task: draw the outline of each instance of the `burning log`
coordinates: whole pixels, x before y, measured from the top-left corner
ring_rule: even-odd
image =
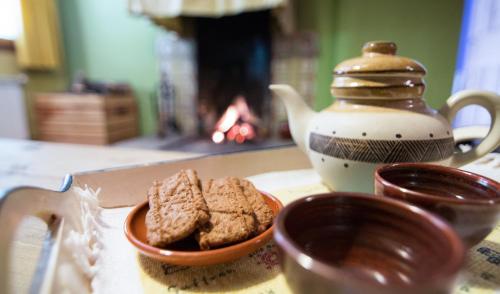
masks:
[[[237,96],[234,101],[226,110],[219,120],[217,122],[215,126],[215,130],[212,134],[212,141],[218,144],[223,143],[225,140],[230,141],[234,141],[239,144],[252,140],[256,138],[256,127],[259,123],[259,119],[252,112],[248,106],[244,97],[242,96]]]

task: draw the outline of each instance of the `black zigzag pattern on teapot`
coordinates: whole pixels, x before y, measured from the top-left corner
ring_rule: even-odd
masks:
[[[454,141],[453,137],[437,139],[417,140],[387,140],[357,139],[328,136],[312,132],[309,138],[309,145],[310,149],[323,154],[337,158],[358,161],[376,163],[415,162],[430,162],[442,160],[451,157],[454,151]]]

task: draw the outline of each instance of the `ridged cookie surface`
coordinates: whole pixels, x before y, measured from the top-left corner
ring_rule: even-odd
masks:
[[[147,238],[150,245],[161,247],[182,239],[193,233],[197,228],[206,223],[209,219],[208,209],[200,189],[200,182],[194,170],[183,170],[178,173],[160,182],[156,180],[148,192],[149,210],[146,216]]]
[[[272,224],[273,220],[273,212],[269,206],[266,203],[262,195],[255,187],[250,181],[233,177],[231,179],[235,184],[239,186],[248,203],[249,203],[254,213],[256,221],[256,234],[259,234],[263,232]]]
[[[239,185],[230,178],[222,178],[224,179],[210,180],[203,184],[203,194],[209,210],[210,219],[204,226],[200,227],[197,239],[201,249],[205,250],[216,247],[238,242],[246,239],[254,233],[256,228],[255,223],[255,217],[252,208],[248,202]]]

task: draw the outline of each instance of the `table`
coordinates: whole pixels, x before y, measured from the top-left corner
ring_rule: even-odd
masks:
[[[137,164],[141,164],[168,160],[181,159],[201,155],[197,153],[160,151],[85,145],[51,143],[45,142],[9,139],[0,139],[0,189],[5,189],[14,186],[26,185],[35,186],[51,189],[58,189],[65,175],[70,173]]]
[[[124,148],[54,143],[9,139],[0,139],[0,189],[7,189],[16,186],[36,186],[54,190],[59,188],[65,175],[71,173],[137,164],[142,164],[154,162],[187,158],[201,155],[194,153],[158,151]],[[10,274],[14,277],[15,293],[28,293],[38,257],[39,250],[25,250],[29,247],[41,248],[45,235],[43,234],[45,225],[42,221],[34,217],[30,217],[23,222],[15,239],[11,257],[12,263]],[[29,260],[29,264],[23,263],[23,267],[16,266],[15,260]]]
[[[0,188],[5,188],[14,185],[34,185],[51,189],[57,189],[61,182],[63,176],[68,173],[128,165],[155,162],[164,160],[179,159],[199,155],[191,153],[153,151],[104,147],[84,146],[63,144],[45,143],[30,141],[10,140],[0,139]],[[22,225],[18,235],[15,240],[10,273],[14,277],[15,292],[27,292],[29,288],[38,257],[37,250],[23,250],[29,247],[41,248],[43,240],[43,229],[44,223],[35,218],[30,218]],[[468,170],[478,173],[487,174],[494,179],[500,180],[500,154],[490,154],[467,166]],[[29,260],[28,265],[25,261],[22,268],[15,260]]]

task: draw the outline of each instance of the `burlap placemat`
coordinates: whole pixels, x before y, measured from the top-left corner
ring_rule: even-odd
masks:
[[[138,264],[145,293],[179,292],[186,293],[201,293],[208,292],[212,293],[237,292],[270,294],[275,293],[286,293],[290,292],[283,275],[280,271],[278,261],[278,254],[274,242],[270,242],[257,251],[234,262],[214,266],[198,267],[174,266],[159,262],[138,254]],[[282,201],[284,205],[302,196],[329,191],[326,187],[320,184],[315,184],[277,191],[272,193]]]
[[[138,264],[145,293],[161,293],[165,292],[182,293],[208,293],[237,292],[271,294],[276,293],[290,293],[285,278],[279,269],[277,252],[274,243],[270,242],[258,251],[233,263],[198,268],[168,265],[143,256],[138,255]],[[468,265],[455,289],[454,293],[498,293],[500,286],[500,226],[498,226],[486,240],[470,250]],[[303,196],[329,191],[326,187],[320,184],[315,184],[272,192],[285,204]]]
[[[203,267],[188,267],[171,265],[159,262],[139,254],[124,237],[123,230],[123,222],[131,208],[120,208],[118,209],[106,209],[103,216],[107,225],[103,232],[105,248],[103,253],[104,257],[102,267],[93,282],[93,288],[95,292],[110,293],[137,293],[142,291],[146,293],[206,293],[239,292],[265,294],[290,292],[285,279],[279,268],[276,246],[272,241],[257,251],[232,263]],[[498,293],[500,289],[500,225],[484,241],[469,251],[468,263],[454,291],[456,293]],[[321,184],[319,177],[311,170],[303,170],[260,175],[250,178],[260,190],[269,192],[277,197],[285,204],[304,196],[329,191],[326,187]]]
[[[493,293],[500,293],[500,223],[489,236],[482,242],[471,249],[470,248],[468,261],[461,280],[455,287],[455,293],[476,293],[480,294]]]

